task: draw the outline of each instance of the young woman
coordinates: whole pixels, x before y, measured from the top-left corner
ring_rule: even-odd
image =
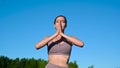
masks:
[[[84,45],[84,43],[80,40],[79,40],[73,36],[69,36],[65,34],[64,35],[64,30],[67,26],[67,21],[65,16],[61,15],[60,15],[56,17],[54,21],[54,26],[56,30],[56,31],[52,36],[48,36],[36,44],[36,49],[39,49],[46,45],[48,46],[48,59],[49,59],[48,63],[45,68],[69,68],[68,63],[70,56],[72,45],[76,45],[80,47],[83,47]]]

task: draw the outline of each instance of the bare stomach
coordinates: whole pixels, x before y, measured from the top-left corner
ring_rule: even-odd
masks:
[[[49,55],[49,63],[61,66],[66,67],[68,67],[69,56],[67,55]]]

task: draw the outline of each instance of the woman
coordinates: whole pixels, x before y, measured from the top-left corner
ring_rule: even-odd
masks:
[[[72,45],[76,45],[80,47],[84,47],[82,46],[84,45],[82,41],[79,40],[73,36],[69,36],[65,34],[64,35],[64,30],[67,26],[67,21],[65,16],[59,15],[61,16],[57,16],[54,21],[54,26],[56,29],[55,35],[54,33],[52,36],[49,36],[45,38],[36,44],[36,49],[38,49],[46,45],[48,46],[48,56],[49,60],[48,63],[45,68],[69,68],[68,65],[68,63],[70,56]]]

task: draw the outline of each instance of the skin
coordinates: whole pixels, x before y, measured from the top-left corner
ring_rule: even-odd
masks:
[[[58,17],[56,20],[55,24],[54,25],[55,29],[56,27],[56,31],[52,36],[48,36],[39,42],[37,43],[35,47],[37,48],[35,49],[39,49],[46,45],[48,45],[51,41],[54,42],[58,41],[59,40],[63,40],[59,42],[61,44],[65,42],[64,39],[66,39],[71,45],[75,45],[81,47],[85,46],[84,45],[84,43],[80,40],[76,38],[73,36],[69,36],[65,34],[64,35],[65,24],[66,26],[65,19],[62,17]],[[47,63],[49,63],[61,66],[65,67],[69,67],[68,66],[69,57],[71,56],[67,55],[49,55],[48,58],[49,58],[49,62]]]

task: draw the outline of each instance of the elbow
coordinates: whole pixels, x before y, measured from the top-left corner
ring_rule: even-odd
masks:
[[[84,42],[82,42],[80,46],[82,49],[84,46]]]
[[[82,42],[77,43],[79,44],[74,44],[77,45],[79,47],[83,48],[84,47],[84,43]]]
[[[39,48],[37,44],[35,46],[36,50],[40,49]]]

